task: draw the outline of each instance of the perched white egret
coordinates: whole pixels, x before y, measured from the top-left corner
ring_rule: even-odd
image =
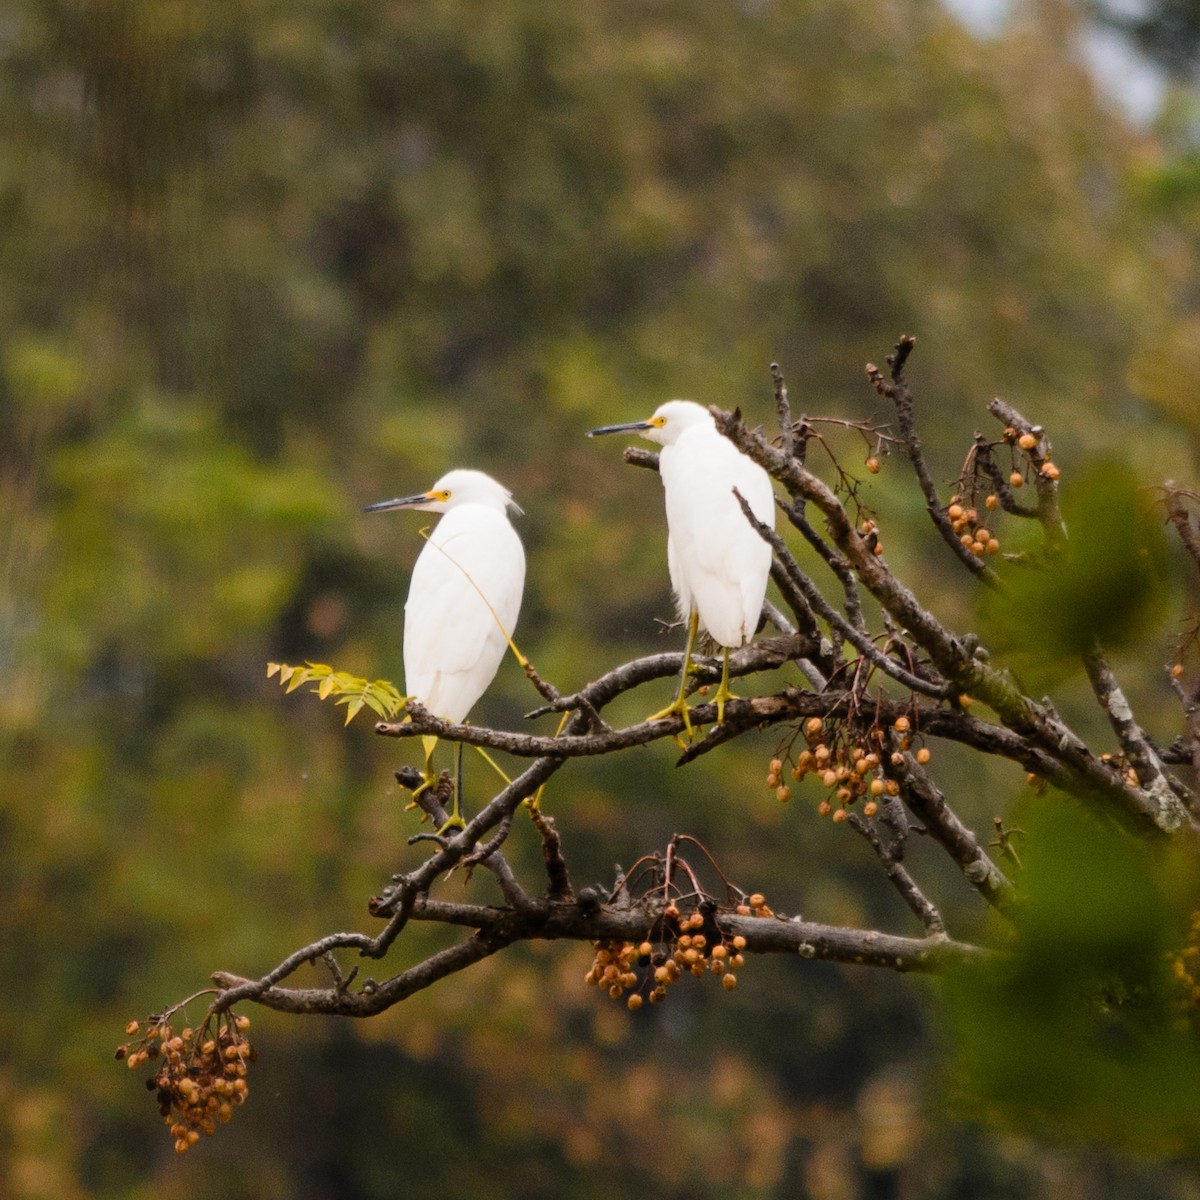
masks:
[[[674,702],[655,717],[679,713],[690,735],[691,727],[684,692],[698,626],[702,626],[723,649],[723,675],[716,697],[718,722],[723,721],[725,702],[733,697],[728,680],[728,651],[752,639],[760,617],[771,563],[771,549],[748,522],[733,493],[736,488],[759,521],[774,528],[774,493],[768,474],[717,431],[710,413],[697,403],[675,399],[662,404],[649,419],[593,429],[588,436],[632,431],[663,446],[659,460],[668,526],[667,556],[669,573],[680,617],[688,623],[688,637],[678,693]]]
[[[508,519],[507,510],[521,511],[506,488],[479,470],[455,469],[442,476],[428,491],[367,506],[365,513],[405,508],[445,514],[428,538],[414,566],[406,603],[403,648],[406,695],[417,699],[430,713],[452,723],[462,722],[494,678],[514,630],[520,610],[525,574],[524,546]],[[426,783],[432,780],[430,765],[437,738],[423,737]],[[444,828],[463,827],[456,783],[453,810]]]

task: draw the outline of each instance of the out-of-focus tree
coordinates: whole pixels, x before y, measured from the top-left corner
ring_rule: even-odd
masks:
[[[406,539],[357,521],[357,507],[461,463],[487,467],[518,493],[531,571],[521,639],[546,676],[568,688],[652,645],[653,615],[668,613],[660,540],[641,489],[613,473],[581,439],[586,427],[644,413],[672,393],[757,412],[765,363],[786,365],[796,410],[864,415],[858,366],[903,327],[923,332],[926,393],[944,406],[925,432],[940,477],[995,391],[1054,428],[1067,467],[1097,448],[1116,449],[1140,480],[1186,475],[1172,425],[1151,418],[1121,387],[1126,363],[1156,364],[1154,334],[1172,327],[1196,260],[1178,213],[1138,205],[1155,147],[1100,110],[1057,25],[1039,9],[994,42],[976,43],[935,4],[840,0],[811,6],[608,2],[570,10],[538,2],[199,6],[166,0],[15,0],[0,31],[0,478],[0,594],[3,965],[0,1035],[13,1050],[0,1077],[4,1186],[13,1195],[194,1193],[198,1166],[146,1159],[141,1113],[104,1060],[125,1017],[219,963],[262,964],[331,923],[353,927],[361,898],[406,862],[397,796],[380,788],[393,758],[355,727],[344,735],[317,706],[283,705],[261,677],[266,660],[329,660],[360,675],[397,678]],[[675,1052],[578,998],[571,954],[554,975],[532,949],[417,999],[369,1031],[260,1024],[289,1105],[252,1106],[209,1156],[230,1196],[284,1190],[303,1171],[332,1195],[394,1193],[396,1181],[491,1186],[463,1146],[504,1153],[540,1194],[605,1187],[647,1079],[670,1080],[656,1107],[682,1142],[731,1123],[748,1165],[746,1195],[777,1194],[806,1169],[817,1195],[858,1143],[845,1131],[919,1085],[926,1045],[910,989],[816,969],[801,990],[774,965],[722,1005],[674,1005]],[[895,912],[829,829],[814,836],[769,804],[736,803],[766,744],[678,781],[663,759],[581,766],[579,792],[562,801],[586,845],[574,866],[582,879],[602,879],[635,852],[626,827],[630,786],[652,796],[660,843],[685,825],[707,842],[718,833],[735,877],[751,862],[774,904],[851,925],[886,924]],[[919,509],[884,470],[872,503],[895,502],[888,557],[904,568]],[[646,1149],[630,1158],[635,1182],[674,1195],[699,1185]],[[525,701],[519,673],[502,674],[478,718],[499,725]],[[327,1085],[348,1063],[364,1082],[351,1107]],[[444,1064],[438,1084],[464,1115],[454,1124],[422,1085]],[[938,597],[939,618],[973,620],[958,594]],[[957,1178],[964,1156],[942,1143],[943,1178]],[[403,1171],[389,1151],[406,1128]]]

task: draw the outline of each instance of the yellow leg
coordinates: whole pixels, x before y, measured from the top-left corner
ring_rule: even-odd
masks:
[[[474,748],[477,752],[492,768],[507,786],[513,783],[511,779],[487,752],[483,747],[475,746]]]
[[[689,740],[695,738],[690,718],[690,711],[685,699],[686,683],[691,664],[692,653],[698,630],[698,613],[693,611],[691,615],[682,671],[680,675],[678,690],[674,701],[664,709],[651,715],[647,720],[660,720],[677,714],[681,719]]]
[[[425,755],[424,778],[422,784],[413,792],[414,800],[423,792],[436,784],[432,769],[432,759],[438,740],[434,735],[423,735],[421,739]],[[452,811],[446,822],[437,831],[440,836],[448,830],[464,828],[465,824],[460,814],[458,800],[458,781],[455,779],[454,786]]]
[[[729,700],[739,698],[731,690],[729,686],[729,647],[723,647],[723,668],[721,682],[715,697],[717,708],[717,724],[724,723],[724,711],[725,703]]]
[[[453,781],[452,804],[452,810],[447,819],[437,831],[438,835],[445,835],[448,830],[465,828],[465,823],[460,812],[459,802],[462,766],[462,747],[459,743],[457,760],[458,764],[457,774]]]
[[[434,735],[423,735],[421,740],[425,755],[425,762],[423,772],[423,780],[419,787],[413,792],[414,799],[433,785],[435,781],[432,772],[432,759],[438,740]]]

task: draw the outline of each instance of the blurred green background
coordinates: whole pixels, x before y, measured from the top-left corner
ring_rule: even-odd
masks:
[[[583,987],[589,947],[520,946],[364,1025],[252,1012],[259,1051],[248,1104],[218,1136],[178,1158],[139,1080],[111,1060],[125,1023],[191,993],[217,968],[255,975],[325,931],[373,927],[364,900],[419,857],[392,773],[408,751],[265,679],[267,660],[315,660],[400,682],[400,617],[419,519],[361,517],[361,504],[423,488],[455,464],[487,469],[515,491],[530,568],[518,643],[564,691],[661,642],[654,618],[670,616],[659,486],[584,430],[642,416],[675,394],[773,419],[769,362],[782,364],[796,411],[887,420],[861,369],[909,330],[920,339],[910,372],[935,473],[948,490],[994,394],[1048,426],[1066,483],[1090,462],[1114,463],[1125,488],[1194,477],[1200,228],[1200,116],[1179,32],[1153,122],[1135,122],[1097,85],[1080,49],[1098,17],[1064,2],[1018,4],[974,32],[933,0],[603,0],[576,6],[536,0],[230,0],[11,0],[0,17],[0,738],[0,1196],[33,1197],[393,1197],[817,1197],[1196,1196],[1186,1160],[1128,1157],[1119,1137],[1083,1122],[1018,1129],[1002,1105],[959,1103],[941,1077],[953,1047],[929,982],[790,962],[750,962],[732,996],[696,983],[634,1017]],[[859,840],[814,816],[815,795],[781,807],[761,783],[775,740],[763,734],[680,772],[665,746],[564,770],[546,793],[577,884],[600,881],[682,829],[703,838],[731,877],[787,913],[920,933]],[[963,628],[975,619],[970,586],[931,537],[902,464],[891,459],[863,493],[880,514],[891,562],[930,589],[925,600]],[[1169,741],[1178,717],[1159,675],[1176,611],[1129,636],[1119,668],[1144,721]],[[1022,788],[1021,772],[938,750],[939,778],[981,833]],[[957,875],[923,847],[917,861],[960,936],[980,935],[984,915]],[[515,728],[536,697],[509,662],[474,717]],[[442,943],[439,931],[410,928],[390,960],[403,965]],[[530,828],[517,824],[509,852],[535,882],[541,855]],[[1101,729],[1070,678],[1058,702],[1086,733]],[[486,901],[491,884],[480,876],[445,892]],[[665,703],[666,687],[628,701],[632,717]],[[864,451],[853,439],[837,443],[853,471]]]

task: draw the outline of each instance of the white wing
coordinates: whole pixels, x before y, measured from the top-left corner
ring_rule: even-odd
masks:
[[[693,604],[691,592],[680,568],[678,556],[669,525],[668,527],[667,552],[668,570],[672,588],[676,601],[677,612],[680,619],[686,622],[690,620]]]
[[[406,690],[436,715],[455,722],[463,720],[491,682],[501,662],[519,614],[525,574],[525,555],[520,540],[504,515],[488,506],[469,504],[451,509],[441,520],[414,565],[405,611],[404,652]]]
[[[732,491],[736,486],[758,519],[774,528],[774,500],[770,480],[766,473],[709,426],[699,426],[686,432],[660,455],[672,555],[675,561],[676,590],[681,596],[686,588],[705,628],[723,646],[736,647],[753,636],[762,608],[771,562],[771,550],[748,523]]]

